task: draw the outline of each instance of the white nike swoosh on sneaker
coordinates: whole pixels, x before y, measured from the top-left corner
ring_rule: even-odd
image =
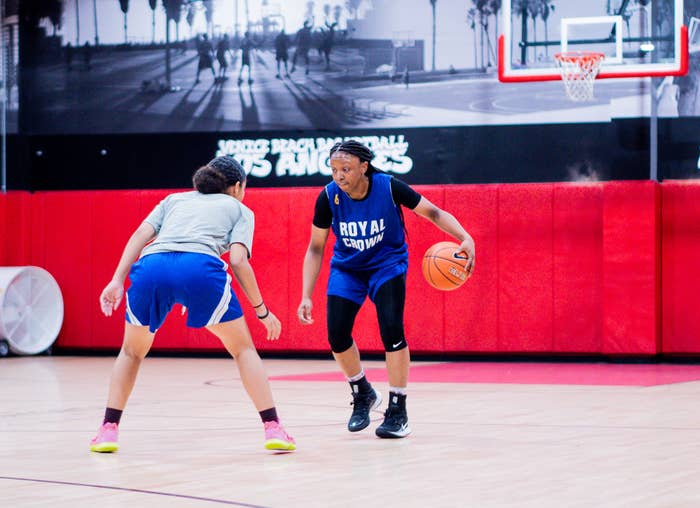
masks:
[[[393,434],[398,436],[402,436],[402,437],[407,435],[411,432],[409,426],[408,428],[408,423],[404,423],[398,431],[393,433]]]
[[[392,348],[396,348],[397,347],[403,343],[403,340],[395,344],[392,344]]]

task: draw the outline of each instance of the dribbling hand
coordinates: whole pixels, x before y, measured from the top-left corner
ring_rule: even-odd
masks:
[[[298,308],[297,313],[298,318],[301,323],[309,325],[313,323],[312,312],[313,304],[311,298],[303,298]]]
[[[118,308],[122,300],[124,293],[123,285],[117,281],[111,280],[103,290],[99,299],[102,312],[108,317],[112,315],[113,311]]]
[[[466,266],[469,278],[472,274],[475,266],[475,246],[474,242],[472,238],[467,238],[461,243],[459,251],[465,253],[468,259]]]

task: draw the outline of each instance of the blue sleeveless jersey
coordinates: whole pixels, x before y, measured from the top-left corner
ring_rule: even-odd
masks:
[[[381,173],[373,173],[370,193],[362,200],[353,200],[333,182],[329,183],[325,189],[328,197],[332,214],[332,229],[337,239],[330,267],[346,270],[375,270],[408,261],[408,251],[398,206],[393,200],[391,189],[391,176]]]

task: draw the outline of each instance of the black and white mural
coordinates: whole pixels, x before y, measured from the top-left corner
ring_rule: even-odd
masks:
[[[78,0],[35,0],[27,3],[24,31],[27,49],[22,63],[21,130],[33,133],[132,133],[392,128],[594,122],[649,116],[652,89],[658,100],[660,117],[694,116],[699,114],[697,56],[693,56],[690,75],[682,78],[607,80],[596,83],[595,101],[576,104],[567,99],[562,82],[499,84],[496,75],[496,46],[502,2],[475,0]],[[526,0],[534,5],[526,21],[544,36],[546,27],[540,6],[565,11],[570,0]],[[700,15],[700,0],[685,0],[687,17]]]

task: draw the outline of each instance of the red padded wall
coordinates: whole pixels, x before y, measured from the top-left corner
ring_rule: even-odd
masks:
[[[659,217],[660,193],[658,184],[650,181],[638,182],[609,182],[604,187],[603,220],[603,337],[602,352],[608,354],[656,354],[660,348],[659,324],[660,320],[660,272]]]
[[[499,293],[498,234],[498,185],[476,185],[468,186],[457,185],[445,187],[445,201],[447,210],[453,214],[474,238],[476,246],[476,262],[474,274],[461,288],[445,294],[444,349],[448,352],[495,352],[499,351],[498,338]]]
[[[296,319],[296,311],[289,306],[290,292],[289,276],[290,268],[290,255],[295,253],[290,252],[289,230],[290,218],[295,216],[289,213],[291,193],[268,189],[251,189],[246,195],[245,204],[256,212],[256,223],[252,256],[250,262],[255,272],[257,281],[264,299],[270,310],[280,319],[284,333],[277,342],[266,340],[265,328],[256,317],[255,313],[250,304],[238,284],[233,285],[244,310],[257,348],[269,350],[286,350],[289,346],[289,329],[291,317]]]
[[[300,302],[302,293],[302,264],[309,242],[315,202],[322,188],[294,188],[287,191],[290,195],[288,202],[288,232],[289,244],[284,247],[284,254],[288,264],[288,308],[289,316],[287,328],[283,332],[279,345],[281,349],[292,348],[299,351],[324,352],[329,350],[326,334],[325,315],[326,317],[325,297],[329,270],[328,266],[335,237],[330,232],[325,252],[321,271],[316,284],[312,300],[313,304],[312,316],[315,322],[311,325],[302,325],[296,318],[296,311]],[[266,292],[274,291],[274,288],[262,288]]]
[[[475,274],[461,289],[445,293],[434,290],[423,280],[420,267],[423,251],[447,236],[426,220],[406,210],[410,258],[406,315],[406,332],[413,352],[523,352],[637,354],[700,352],[696,339],[700,325],[694,305],[700,274],[696,261],[700,254],[700,185],[683,182],[611,182],[591,184],[542,184],[417,186],[423,195],[458,218],[477,240],[477,266]],[[39,265],[50,271],[60,284],[65,300],[65,318],[58,344],[66,348],[118,348],[122,337],[124,307],[109,319],[99,314],[98,295],[111,276],[126,240],[151,209],[172,190],[133,191],[13,192],[0,196],[0,262],[4,265]],[[313,300],[315,322],[311,327],[299,325],[295,313],[301,294],[301,268],[309,237],[313,207],[320,188],[248,189],[245,203],[255,211],[257,225],[251,261],[266,301],[284,324],[280,341],[266,342],[264,331],[235,281],[233,287],[243,304],[256,345],[263,351],[328,351],[325,323],[325,294],[333,237],[331,233]],[[204,331],[186,329],[179,305],[166,321],[153,346],[157,349],[223,349],[218,340]],[[373,305],[367,304],[359,314],[354,335],[363,351],[382,351]],[[663,348],[661,340],[661,188],[663,192]]]
[[[447,239],[446,235],[427,220],[408,210],[403,210],[408,234],[409,258],[409,268],[407,276],[407,291],[405,313],[405,333],[411,350],[415,352],[440,352],[444,350],[444,328],[448,320],[444,318],[446,293],[434,289],[423,279],[421,267],[423,254],[434,243]],[[438,207],[445,208],[445,192],[443,188],[432,186],[417,186],[416,190]],[[383,351],[376,323],[376,315],[369,324],[376,330],[378,351]]]
[[[553,184],[526,184],[522,185],[504,185],[499,188],[498,218],[499,324],[499,351],[526,352],[544,352],[553,350],[553,306],[552,289],[553,267],[552,206]]]
[[[107,283],[111,280],[124,247],[127,241],[143,219],[141,208],[139,192],[125,191],[105,191],[95,194],[93,205],[93,220],[95,225],[92,229],[91,286],[89,305],[93,340],[90,342],[90,347],[118,348],[122,342],[124,314],[126,301],[124,300],[115,314],[106,318],[99,310],[99,295]]]
[[[700,181],[667,181],[662,184],[663,240],[662,268],[663,272],[663,353],[700,353],[700,312],[698,312],[698,290],[700,283]]]
[[[31,218],[32,208],[32,196],[29,192],[12,191],[5,193],[0,193],[0,266],[24,266],[30,263],[31,254],[32,222]]]
[[[72,191],[68,192],[47,192],[36,195],[32,210],[37,212],[32,263],[43,267],[51,273],[57,281],[61,289],[64,302],[64,321],[60,336],[60,346],[92,347],[94,336],[92,326],[92,315],[97,311],[97,300],[92,292],[92,265],[94,258],[93,229],[95,225],[93,214],[96,193],[87,191]]]
[[[553,299],[554,304],[553,325],[553,349],[560,352],[577,353],[597,353],[601,351],[602,339],[602,327],[603,233],[603,184],[596,183],[554,185],[553,204]]]

